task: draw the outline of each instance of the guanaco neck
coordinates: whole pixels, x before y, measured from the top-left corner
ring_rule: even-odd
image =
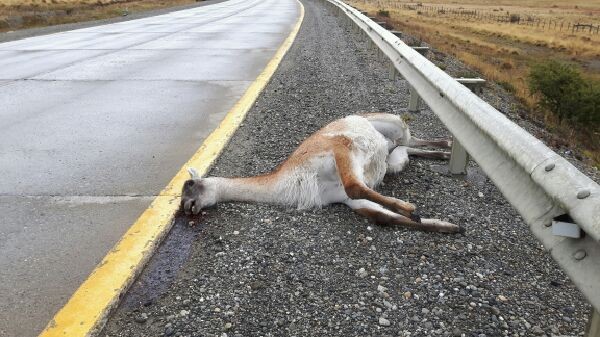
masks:
[[[220,177],[208,178],[206,179],[211,179],[216,191],[217,202],[235,201],[277,203],[278,201],[278,194],[275,188],[277,177],[274,173],[269,175],[245,178],[224,178]]]

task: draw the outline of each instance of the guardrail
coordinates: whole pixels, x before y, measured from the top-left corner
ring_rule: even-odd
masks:
[[[390,64],[409,84],[411,92],[415,92],[439,118],[453,135],[457,154],[462,149],[474,159],[512,205],[521,214],[533,233],[581,291],[595,309],[594,321],[598,321],[600,305],[600,186],[579,171],[571,164],[470,91],[467,87],[444,72],[411,47],[399,39],[398,34],[388,31],[356,9],[338,0],[324,0],[336,14],[342,16],[345,24],[367,39],[367,45],[376,47],[380,53],[389,59]]]

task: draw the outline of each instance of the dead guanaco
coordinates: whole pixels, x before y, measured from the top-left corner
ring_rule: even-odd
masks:
[[[188,169],[192,178],[184,183],[182,194],[182,206],[186,214],[198,214],[200,210],[222,201],[238,201],[276,203],[304,209],[338,203],[343,203],[359,214],[368,218],[376,224],[397,225],[428,231],[451,233],[461,232],[462,228],[457,225],[436,219],[422,219],[414,213],[415,205],[396,198],[381,195],[373,189],[382,181],[386,173],[400,173],[408,163],[410,155],[439,159],[449,159],[449,152],[432,151],[413,148],[420,146],[433,146],[447,148],[451,146],[450,140],[423,140],[411,136],[407,124],[397,115],[381,113],[370,113],[349,116],[332,122],[310,136],[286,160],[270,173],[258,176],[241,178],[199,177],[193,168]]]

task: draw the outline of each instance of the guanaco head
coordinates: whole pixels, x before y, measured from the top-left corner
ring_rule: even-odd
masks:
[[[183,208],[186,215],[194,214],[195,215],[199,213],[201,209],[207,208],[216,204],[216,192],[212,184],[209,184],[207,180],[200,177],[196,171],[192,168],[187,168],[191,178],[184,183],[181,198],[181,205]]]

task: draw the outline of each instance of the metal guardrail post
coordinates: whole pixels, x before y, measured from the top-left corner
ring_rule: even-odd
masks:
[[[392,62],[388,62],[389,73],[389,77],[391,80],[395,80],[397,78],[397,74],[398,74],[396,69],[393,63]]]
[[[450,173],[455,175],[462,174],[467,174],[467,167],[469,159],[469,155],[466,150],[455,137],[452,144],[451,155],[448,167]],[[481,87],[485,84],[485,80],[478,78],[474,79],[466,78],[457,78],[456,80],[460,83],[464,85],[468,88],[475,93],[481,91]]]
[[[397,31],[394,30],[390,31],[390,32],[399,38],[402,38],[403,33],[401,31]]]
[[[420,97],[415,89],[409,84],[409,91],[410,95],[408,109],[409,112],[418,112],[420,109],[421,101]],[[425,57],[429,48],[430,47],[420,47],[414,46],[416,47],[411,47]]]
[[[427,52],[428,52],[430,48],[425,46],[413,46],[412,48],[421,54],[422,56],[427,57]]]
[[[390,61],[389,64],[389,73],[390,79],[395,80],[397,78],[399,74],[393,63],[393,62]],[[392,33],[396,36],[400,38],[402,37],[402,32],[393,30],[395,31],[389,31]]]
[[[382,27],[386,29],[387,29],[388,26],[386,22],[382,21],[377,21],[376,23]]]
[[[585,337],[600,337],[600,314],[597,309],[592,309],[592,313],[590,315],[587,328],[586,331]]]
[[[452,174],[457,175],[461,174],[462,175],[467,174],[467,167],[469,159],[469,155],[465,149],[456,138],[454,138],[452,144],[450,160],[448,165],[449,171]]]
[[[418,112],[420,109],[420,98],[416,90],[409,84],[408,83],[409,89],[409,94],[410,92],[409,100],[408,111],[411,112]]]
[[[468,88],[474,93],[476,94],[480,94],[482,93],[482,89],[486,82],[484,79],[478,78],[464,78],[460,77],[462,78],[455,78],[456,81],[462,84]]]

